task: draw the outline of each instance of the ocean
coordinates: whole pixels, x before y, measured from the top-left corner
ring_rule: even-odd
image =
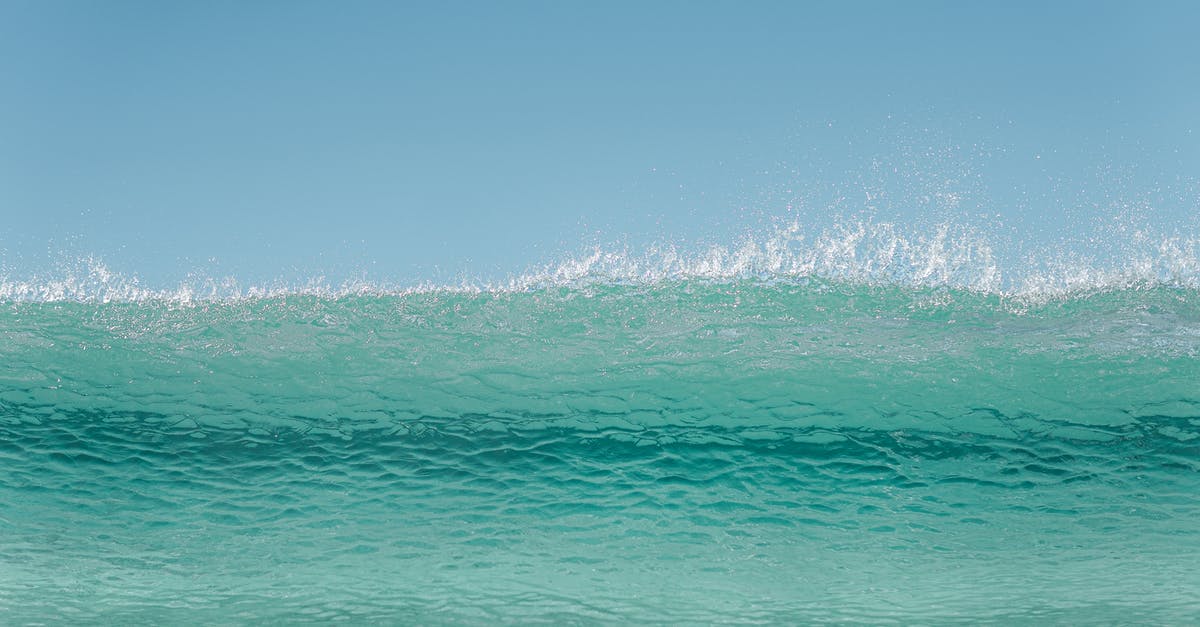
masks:
[[[666,249],[640,259],[600,252],[500,284],[243,288],[218,281],[155,292],[96,266],[76,278],[0,280],[0,622],[8,624],[595,623],[1196,623],[1200,617],[1200,287],[1194,243],[1167,242],[1144,259],[1005,274],[979,243],[934,235],[920,244],[905,240],[863,248],[862,238],[775,246],[768,242],[684,255]]]

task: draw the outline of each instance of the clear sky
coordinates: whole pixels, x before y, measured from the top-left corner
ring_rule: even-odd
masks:
[[[1098,216],[1195,228],[1200,102],[1200,6],[1194,3],[1008,2],[225,2],[0,0],[0,272],[29,273],[73,255],[94,254],[119,271],[166,283],[197,273],[254,281],[357,274],[393,282],[504,274],[605,242],[724,241],[793,215],[811,222],[867,212],[897,222],[997,220],[1018,239],[1052,239]]]

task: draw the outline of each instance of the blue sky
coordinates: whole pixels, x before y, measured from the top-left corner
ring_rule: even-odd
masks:
[[[787,2],[72,2],[6,0],[0,4],[0,271],[33,274],[73,256],[95,254],[116,270],[166,284],[194,273],[255,281],[360,275],[391,282],[501,275],[578,251],[594,243],[725,241],[793,216],[812,223],[865,213],[901,223],[995,221],[1018,241],[1054,240],[1090,221],[1118,218],[1185,230],[1195,228],[1200,150],[1197,134],[1200,9],[1188,3],[1137,3]]]

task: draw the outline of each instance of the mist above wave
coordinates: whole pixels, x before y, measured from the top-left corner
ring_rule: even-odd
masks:
[[[333,283],[320,276],[299,282],[280,280],[269,284],[247,285],[234,278],[193,275],[171,287],[145,286],[137,276],[112,270],[104,261],[92,255],[62,264],[51,274],[21,278],[10,272],[0,276],[0,300],[22,302],[133,302],[156,300],[183,303],[202,301],[306,295],[335,298],[357,295],[401,295],[425,293],[505,293],[600,285],[650,285],[678,281],[731,281],[798,282],[816,280],[856,285],[955,290],[1029,300],[1055,299],[1106,291],[1160,287],[1200,288],[1200,237],[1135,231],[1118,241],[1096,242],[1027,254],[1017,263],[1002,264],[995,239],[977,228],[945,223],[922,229],[866,220],[843,223],[811,233],[799,221],[778,227],[763,235],[747,235],[731,243],[690,246],[667,243],[636,250],[627,247],[596,247],[561,261],[540,265],[496,282],[466,278],[456,283],[421,283],[406,285],[363,279]]]

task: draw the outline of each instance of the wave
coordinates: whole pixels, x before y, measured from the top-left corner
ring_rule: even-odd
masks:
[[[1078,261],[1032,264],[1024,275],[1003,274],[992,250],[968,230],[945,227],[911,238],[886,225],[862,223],[805,240],[796,229],[688,255],[670,246],[638,254],[597,251],[499,283],[390,287],[362,282],[243,288],[234,281],[199,279],[174,289],[149,289],[91,259],[59,279],[0,283],[0,502],[0,611],[19,624],[64,615],[107,623],[334,621],[442,623],[515,622],[953,622],[967,616],[983,621],[1196,623],[1197,518],[1200,514],[1200,303],[1194,242],[1168,238],[1114,265]]]
[[[448,424],[452,430],[528,424],[586,428],[596,412],[637,427],[721,424],[784,433],[795,425],[927,429],[943,421],[957,429],[1010,430],[1015,416],[1058,416],[1065,432],[1101,436],[1105,425],[1130,424],[1157,406],[1188,417],[1197,414],[1192,383],[1200,378],[1200,264],[1195,241],[1172,237],[1125,256],[1121,265],[1104,267],[1073,257],[1006,280],[988,243],[972,229],[939,226],[925,236],[903,235],[894,225],[860,222],[806,238],[797,224],[732,247],[710,247],[689,255],[667,246],[638,253],[597,251],[496,283],[394,287],[362,281],[333,287],[323,282],[243,288],[234,280],[197,279],[172,289],[149,289],[90,258],[63,280],[0,282],[1,360],[20,365],[0,380],[22,408],[49,396],[55,406],[133,408],[161,398],[163,415],[209,425],[288,425],[302,429],[394,428],[397,424]],[[194,400],[217,392],[240,399],[218,407]],[[54,392],[64,378],[80,386],[72,396]],[[654,399],[649,414],[637,399]],[[1002,429],[994,416],[1010,418]]]

